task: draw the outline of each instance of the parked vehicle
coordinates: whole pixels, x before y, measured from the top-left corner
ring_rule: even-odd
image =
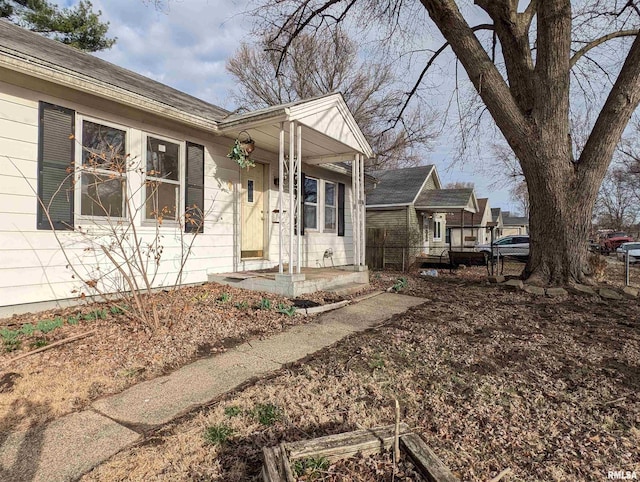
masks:
[[[483,252],[494,256],[492,257],[503,256],[524,259],[528,258],[529,254],[529,235],[512,235],[503,237],[495,241],[492,248],[491,244],[479,244],[474,247],[474,250],[478,252]]]
[[[599,240],[600,248],[600,252],[605,255],[607,255],[612,252],[615,252],[621,244],[635,241],[632,237],[627,234],[623,232],[609,232],[602,235]]]
[[[626,257],[629,256],[629,262],[632,263],[640,262],[640,242],[628,242],[620,245],[616,250],[617,259],[624,262]]]

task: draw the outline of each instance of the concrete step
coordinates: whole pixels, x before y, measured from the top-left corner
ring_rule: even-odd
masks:
[[[333,293],[339,296],[345,296],[353,294],[365,288],[369,284],[365,283],[350,282],[352,283],[347,283],[339,285],[327,290],[328,292]]]

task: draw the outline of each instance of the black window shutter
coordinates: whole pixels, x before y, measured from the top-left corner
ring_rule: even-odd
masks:
[[[37,229],[48,230],[72,230],[74,226],[74,218],[73,207],[74,201],[73,180],[75,149],[75,111],[40,101],[39,106],[38,161],[38,194],[39,200],[37,204]]]
[[[305,202],[306,196],[305,187],[306,177],[304,171],[301,174],[301,189],[300,212],[300,219],[299,223],[300,229],[300,234],[303,235],[305,234]]]
[[[338,183],[338,223],[337,232],[338,236],[345,236],[345,183]]]
[[[187,152],[186,167],[186,180],[185,184],[186,188],[185,201],[185,232],[196,232],[200,233],[204,232],[204,146],[193,143],[187,142],[186,147]]]

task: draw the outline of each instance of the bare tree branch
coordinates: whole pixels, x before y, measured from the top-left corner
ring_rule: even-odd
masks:
[[[636,29],[628,30],[613,32],[598,38],[590,42],[583,47],[575,53],[571,59],[570,64],[572,68],[582,56],[592,49],[608,41],[616,38],[632,36],[637,36],[640,30]]]

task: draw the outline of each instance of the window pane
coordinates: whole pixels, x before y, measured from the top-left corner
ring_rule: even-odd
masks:
[[[325,207],[325,230],[335,230],[336,228],[336,209],[333,207]]]
[[[325,185],[325,205],[330,206],[335,206],[335,184],[326,182]]]
[[[160,178],[179,181],[179,145],[177,144],[147,136],[147,175]]]
[[[247,202],[249,203],[253,203],[254,201],[254,181],[252,180],[247,180]]]
[[[304,187],[305,193],[305,202],[317,203],[317,180],[308,178],[305,178]]]
[[[102,176],[90,173],[82,173],[81,182],[81,215],[101,216],[124,217],[123,196],[123,187],[126,180],[118,175],[115,179],[109,176]]]
[[[178,185],[156,181],[147,181],[147,200],[145,208],[147,219],[154,219],[158,218],[172,220],[176,220],[176,208],[178,196]]]
[[[304,224],[305,228],[317,229],[317,206],[304,205]]]
[[[123,172],[126,170],[126,155],[125,151],[126,145],[126,133],[122,130],[88,121],[83,121],[82,137],[83,153],[83,166],[90,166],[102,169],[108,169]]]

